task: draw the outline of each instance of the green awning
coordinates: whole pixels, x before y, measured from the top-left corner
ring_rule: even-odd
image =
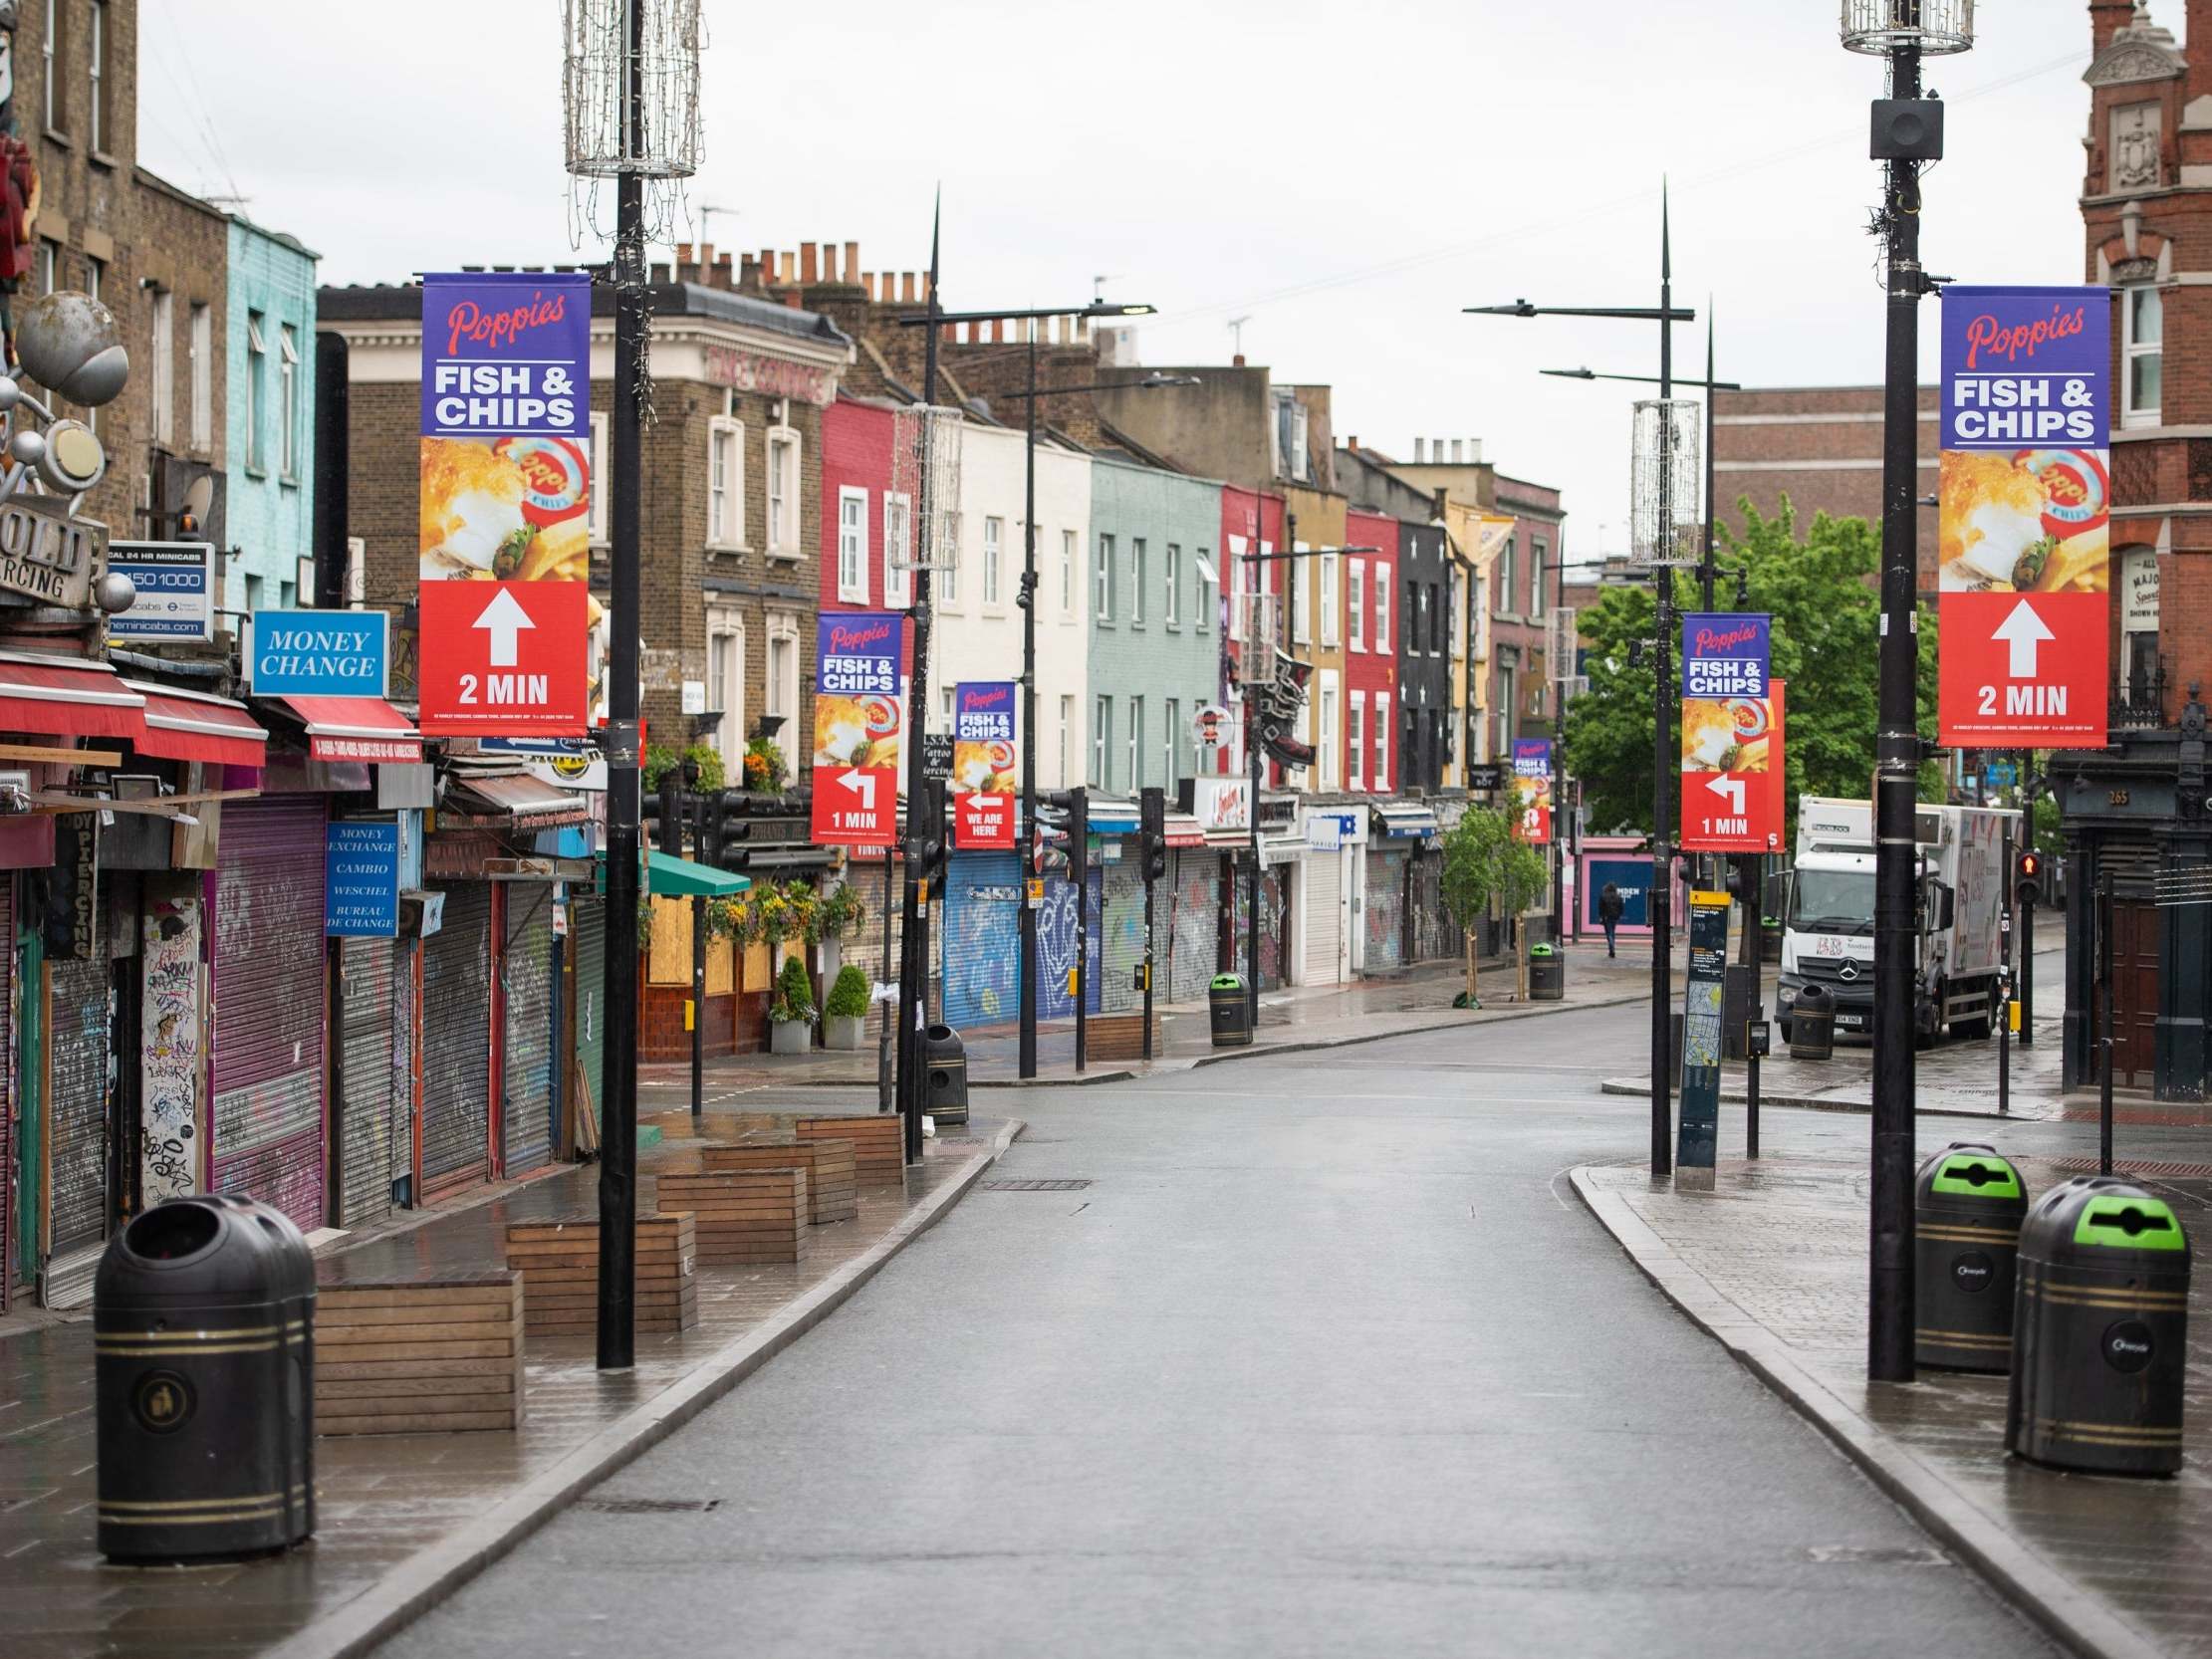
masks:
[[[748,876],[728,872],[655,850],[647,850],[646,892],[653,896],[718,898],[734,896],[748,891],[753,883]],[[598,866],[597,891],[606,892],[606,852],[602,850],[595,855]]]

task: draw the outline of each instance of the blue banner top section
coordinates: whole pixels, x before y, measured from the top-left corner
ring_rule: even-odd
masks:
[[[1684,698],[1711,699],[1767,696],[1771,650],[1770,617],[1765,613],[1685,613],[1682,623],[1681,650],[1681,693]]]
[[[252,655],[248,677],[256,695],[381,697],[387,692],[389,613],[374,609],[350,610],[259,610],[252,614]]]
[[[581,273],[471,273],[425,276],[423,288],[423,335],[421,353],[421,433],[454,437],[532,434],[589,436],[591,289],[589,276]]]
[[[955,740],[973,742],[1012,741],[1015,735],[1014,682],[960,683],[955,690]]]
[[[1942,407],[1940,449],[2103,448],[2106,443],[2110,403],[2109,289],[2099,287],[1953,288],[1943,291],[1941,318]]]
[[[821,615],[818,622],[818,693],[843,696],[898,695],[901,663],[903,613],[843,611]]]
[[[1512,761],[1515,777],[1548,778],[1551,771],[1551,739],[1516,739],[1513,743]]]

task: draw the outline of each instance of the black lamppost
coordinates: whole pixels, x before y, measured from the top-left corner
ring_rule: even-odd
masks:
[[[1671,1172],[1671,929],[1669,911],[1672,864],[1670,823],[1673,810],[1670,770],[1679,770],[1679,757],[1671,754],[1672,690],[1670,682],[1671,565],[1664,562],[1655,574],[1656,616],[1653,877],[1650,906],[1653,932],[1651,1019],[1651,1171],[1655,1175]],[[1659,386],[1661,399],[1672,398],[1671,325],[1695,320],[1695,310],[1674,307],[1671,298],[1671,259],[1667,209],[1662,195],[1662,238],[1659,307],[1651,308],[1539,307],[1524,299],[1502,306],[1464,308],[1468,314],[1513,317],[1564,316],[1655,322],[1659,325]],[[1672,469],[1662,461],[1659,475],[1664,482]],[[1661,434],[1671,431],[1671,420],[1661,420]]]
[[[1025,1080],[1037,1075],[1036,1022],[1037,990],[1036,913],[1027,895],[1035,832],[1036,793],[1035,590],[1037,586],[1035,477],[1038,324],[1049,318],[1069,316],[1098,319],[1151,315],[1156,309],[1148,305],[1096,302],[1073,308],[948,312],[936,310],[934,281],[929,311],[899,320],[901,326],[931,329],[925,403],[933,402],[936,330],[943,325],[1007,322],[1026,323],[1028,378],[1025,460],[1025,557],[1018,601],[1023,611],[1022,724],[1022,794],[1017,855],[1023,883],[1019,914],[1020,961],[1018,971],[1019,1033],[1018,1075]],[[918,734],[927,691],[918,665],[927,660],[921,642],[926,626],[926,583],[916,604],[917,670],[911,690],[916,712],[914,730]],[[909,1005],[901,1001],[900,1026],[903,1042],[914,1020]],[[906,1089],[901,1066],[901,1092]]]

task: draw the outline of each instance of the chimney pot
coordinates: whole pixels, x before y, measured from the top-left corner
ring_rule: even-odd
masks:
[[[781,251],[778,256],[779,283],[787,285],[793,282],[795,273],[795,264],[794,255],[789,251]]]
[[[1241,368],[1247,365],[1245,356],[1241,352],[1233,355],[1232,363],[1233,367]]]
[[[903,271],[900,275],[900,303],[913,303],[916,298],[916,282],[915,273]]]
[[[651,267],[650,274],[650,281],[656,285],[665,285],[669,280],[669,267],[665,264],[655,262]]]
[[[1481,464],[1482,448],[1480,437],[1468,439],[1468,460],[1470,464]]]
[[[848,285],[859,281],[860,272],[860,245],[857,241],[849,241],[844,244],[844,279]]]
[[[870,302],[874,300],[875,296],[874,273],[862,271],[857,279]]]
[[[774,281],[778,263],[776,252],[772,249],[764,249],[760,254],[759,264],[766,281]]]
[[[1450,456],[1452,464],[1457,465],[1462,463],[1462,441],[1454,439],[1450,441]]]
[[[1414,464],[1426,464],[1426,442],[1424,438],[1416,437],[1414,441]]]
[[[817,246],[812,240],[800,243],[801,281],[810,285],[818,281],[818,267]]]
[[[677,242],[675,250],[675,263],[679,266],[687,266],[691,263],[693,248],[691,242]]]

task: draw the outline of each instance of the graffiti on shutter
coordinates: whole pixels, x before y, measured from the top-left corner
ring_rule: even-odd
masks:
[[[463,882],[447,886],[441,929],[423,945],[422,1165],[426,1198],[488,1174],[491,888],[487,882]]]
[[[1171,867],[1172,883],[1161,890],[1159,903],[1172,906],[1171,926],[1163,930],[1171,956],[1164,968],[1155,961],[1155,975],[1168,1000],[1183,1001],[1205,996],[1216,968],[1219,926],[1218,893],[1220,857],[1212,848],[1185,848],[1175,851]]]
[[[212,1033],[212,1160],[215,1191],[241,1193],[275,1205],[306,1231],[324,1226],[324,1108],[327,951],[324,931],[324,799],[296,795],[234,803],[224,811],[218,856]]]
[[[605,969],[606,907],[603,900],[590,896],[575,896],[572,888],[572,920],[569,950],[574,961],[575,993],[575,1050],[593,1122],[598,1123],[603,1087],[605,1042]]]
[[[90,907],[94,933],[87,959],[49,958],[51,978],[50,1022],[51,1225],[48,1250],[56,1262],[104,1241],[109,1213],[107,1173],[111,1052],[112,993],[107,938],[108,905],[100,902]],[[50,1289],[48,1305],[74,1304],[55,1302]]]
[[[391,1210],[391,1184],[409,1163],[403,1140],[404,1120],[397,1074],[399,1052],[395,1044],[396,958],[401,947],[384,938],[349,938],[341,948],[342,1115],[340,1225],[351,1228],[380,1219]]]
[[[546,1164],[552,1156],[553,1048],[552,887],[549,883],[509,883],[507,890],[507,922],[502,965],[505,1020],[502,1077],[503,1101],[503,1175],[511,1178]]]
[[[1099,916],[1102,996],[1100,1007],[1104,1013],[1133,1012],[1141,1006],[1141,992],[1136,985],[1136,971],[1144,960],[1143,886],[1136,837],[1126,837],[1122,860],[1103,866],[1103,908]]]
[[[204,911],[195,897],[155,897],[149,894],[143,915],[140,945],[139,1083],[141,1126],[138,1202],[145,1207],[199,1190],[202,1126],[198,1094],[205,1045],[201,966]]]
[[[942,922],[943,975],[941,998],[942,1020],[957,1029],[1000,1024],[1018,1020],[1020,882],[1017,855],[1005,852],[955,854],[948,859]]]
[[[1278,864],[1263,869],[1259,884],[1260,912],[1260,989],[1265,990],[1280,989],[1284,984],[1283,963],[1287,937],[1287,872],[1297,867],[1291,864]],[[1250,909],[1246,872],[1239,871],[1235,883],[1236,947],[1234,957],[1236,973],[1249,972]]]
[[[1102,1006],[1102,962],[1098,926],[1103,882],[1096,867],[1088,874],[1088,927],[1080,917],[1075,886],[1063,876],[1048,876],[1038,916],[1039,1020],[1073,1019],[1076,1010],[1070,978],[1078,960],[1078,937],[1085,942],[1085,1004],[1087,1012],[1099,1012]]]
[[[1370,848],[1366,853],[1364,912],[1365,944],[1364,967],[1369,974],[1391,971],[1402,965],[1404,946],[1405,886],[1408,863],[1406,851],[1395,848]]]

